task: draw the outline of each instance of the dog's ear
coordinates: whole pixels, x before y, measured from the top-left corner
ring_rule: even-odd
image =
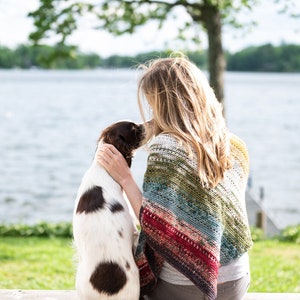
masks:
[[[111,141],[111,144],[113,144],[123,156],[125,159],[129,167],[131,167],[132,159],[132,151],[131,146],[127,144],[125,137],[121,135],[123,134],[119,134],[113,138],[113,141]]]
[[[131,167],[132,160],[131,149],[131,148],[127,143],[125,138],[119,130],[115,130],[114,126],[110,126],[103,130],[103,131],[98,141],[98,142],[101,140],[105,143],[111,144],[115,146],[118,151],[122,154],[126,161],[129,167]]]
[[[108,134],[110,130],[110,127],[108,127],[104,129],[101,134],[98,140],[99,143],[101,140],[105,143],[107,143],[106,141],[108,138],[109,134]]]

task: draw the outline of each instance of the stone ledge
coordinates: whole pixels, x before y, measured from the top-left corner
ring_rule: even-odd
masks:
[[[75,290],[0,290],[0,300],[78,300]],[[245,300],[300,300],[300,294],[296,293],[248,293],[244,299]]]
[[[300,294],[298,293],[249,293],[245,296],[244,300],[300,300]]]
[[[3,300],[76,300],[78,299],[75,291],[73,290],[0,290],[0,299]]]

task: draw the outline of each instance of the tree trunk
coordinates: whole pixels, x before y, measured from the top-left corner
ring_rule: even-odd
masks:
[[[201,19],[206,30],[207,30],[208,40],[208,59],[210,79],[210,83],[214,90],[217,98],[219,102],[224,103],[224,79],[225,63],[225,59],[222,44],[222,29],[221,14],[218,8],[210,4],[204,4],[202,8],[202,12]]]
[[[224,82],[225,60],[222,46],[221,27],[221,22],[220,13],[215,13],[211,18],[207,28],[208,33],[209,65],[210,79],[210,83],[214,89],[218,100],[223,104],[224,98]]]

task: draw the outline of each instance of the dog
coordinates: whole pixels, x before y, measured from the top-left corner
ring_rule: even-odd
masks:
[[[85,174],[78,190],[73,213],[73,227],[74,245],[77,252],[78,260],[76,279],[76,289],[80,300],[138,300],[140,290],[139,281],[139,273],[133,257],[133,246],[135,225],[121,187],[106,171],[97,161],[95,156],[92,164]],[[130,168],[134,151],[141,146],[144,136],[144,125],[126,121],[121,121],[111,125],[103,131],[97,143],[97,149],[104,143],[112,144],[121,152]]]

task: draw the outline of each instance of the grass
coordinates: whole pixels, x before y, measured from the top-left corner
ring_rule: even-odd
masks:
[[[1,237],[0,242],[0,289],[74,289],[75,268],[73,251],[70,238],[47,238],[25,237]],[[278,241],[279,240],[268,240],[264,241],[256,241],[250,253],[252,281],[249,292],[287,292],[291,293],[296,292],[300,293],[300,245],[295,243]]]
[[[300,293],[300,245],[295,243],[279,241],[275,239],[274,240],[256,241],[250,253],[251,279],[250,292],[267,292],[271,293],[274,292],[283,293],[281,292],[290,293]]]
[[[73,258],[74,256],[70,239],[54,238],[19,237],[17,238],[6,237],[0,239],[0,289],[74,289],[74,280],[75,266]]]

